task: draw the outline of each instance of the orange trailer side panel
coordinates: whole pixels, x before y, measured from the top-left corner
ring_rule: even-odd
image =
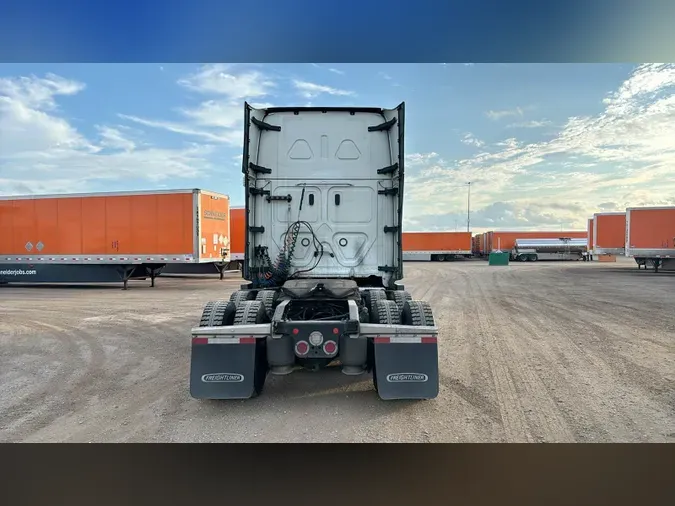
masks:
[[[68,197],[21,198],[0,200],[0,255],[27,255],[44,257],[78,255],[93,256],[144,254],[175,254],[192,255],[194,250],[194,218],[192,193],[176,193],[112,195],[88,195]],[[25,248],[29,242],[34,248]]]
[[[596,248],[602,248],[606,249],[613,248],[625,248],[626,213],[620,214],[596,214],[594,218],[595,223],[594,228],[597,235],[594,239]]]
[[[230,227],[231,229],[229,198],[208,193],[200,193],[200,227],[201,231],[200,238],[201,239],[200,254],[200,259],[219,259],[223,257],[221,253],[223,248],[230,249]]]
[[[671,249],[675,248],[675,207],[669,208],[640,208],[630,209],[628,214],[629,226],[629,247],[639,249]]]
[[[230,209],[230,231],[231,255],[244,255],[245,251],[245,208]]]
[[[60,220],[60,227],[70,231],[72,228],[72,235],[75,235],[77,229],[80,229],[82,245],[81,248],[82,254],[95,255],[106,254],[109,250],[107,243],[106,202],[106,197],[88,197],[84,198],[74,198],[73,200],[79,200],[81,204],[81,213],[80,222],[69,222],[64,220]],[[59,251],[54,253],[64,255],[69,254],[69,250],[74,249],[76,244],[61,242]],[[71,200],[66,198],[64,201]]]
[[[587,231],[522,231],[518,232],[506,231],[494,231],[490,233],[490,240],[489,251],[494,251],[498,249],[505,250],[510,250],[514,248],[516,240],[520,238],[540,238],[544,239],[549,238],[553,239],[563,237],[587,239]]]
[[[157,217],[158,243],[157,252],[175,254],[186,252],[193,252],[195,248],[195,239],[196,235],[195,224],[194,195],[189,193],[178,193],[157,195],[158,199],[157,205],[158,211]]]
[[[403,251],[464,251],[471,252],[471,232],[404,232],[402,235],[402,241]]]

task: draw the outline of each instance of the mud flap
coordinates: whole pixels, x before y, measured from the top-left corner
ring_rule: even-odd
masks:
[[[438,357],[438,346],[435,338],[388,338],[376,337],[374,341],[374,364],[373,373],[378,394],[381,399],[385,400],[408,399],[431,399],[436,398],[439,392]]]
[[[259,343],[255,338],[193,338],[191,354],[190,393],[193,398],[202,399],[246,399],[256,396],[261,389],[260,380],[264,382],[266,358],[261,356],[264,352],[264,343]]]

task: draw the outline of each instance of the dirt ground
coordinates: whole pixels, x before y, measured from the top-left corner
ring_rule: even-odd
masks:
[[[159,278],[154,289],[145,281],[133,282],[126,292],[117,287],[76,287],[0,286],[0,441],[55,442],[485,442],[675,442],[675,316],[673,312],[675,273],[639,272],[633,262],[606,264],[580,262],[516,264],[506,267],[490,267],[480,260],[448,263],[406,263],[406,287],[414,297],[430,301],[441,330],[439,342],[441,391],[436,400],[416,402],[383,402],[374,393],[370,376],[348,377],[335,370],[268,378],[262,397],[246,401],[196,401],[188,395],[190,343],[189,329],[196,324],[206,300],[225,297],[240,284],[240,278]]]

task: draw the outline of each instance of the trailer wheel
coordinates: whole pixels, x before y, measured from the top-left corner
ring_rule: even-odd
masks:
[[[429,303],[425,301],[415,300],[409,300],[405,302],[401,315],[401,322],[403,325],[416,326],[434,326],[435,324],[432,309]]]
[[[238,305],[244,301],[253,300],[255,297],[255,292],[253,291],[241,290],[237,290],[230,295],[230,301],[231,301]]]
[[[236,304],[230,301],[224,300],[209,301],[205,307],[202,314],[199,325],[200,327],[223,326],[228,326],[233,324],[236,311]]]
[[[398,307],[399,315],[402,311],[406,301],[412,300],[412,296],[409,292],[402,290],[397,290],[392,292],[392,299]]]
[[[264,323],[267,318],[265,308],[262,302],[257,300],[246,300],[239,303],[236,307],[236,312],[233,325],[246,325]],[[267,359],[265,339],[256,339],[256,345],[254,376],[254,393],[253,397],[260,395],[262,393],[269,368]]]
[[[274,290],[262,290],[257,293],[255,300],[261,302],[264,308],[269,321],[272,321],[274,313],[276,302],[278,296],[278,292]]]

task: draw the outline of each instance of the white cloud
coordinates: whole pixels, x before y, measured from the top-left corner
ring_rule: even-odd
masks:
[[[476,138],[470,133],[466,133],[461,140],[461,142],[467,145],[474,146],[479,148],[484,146],[485,144],[484,142]]]
[[[305,81],[295,80],[293,82],[294,88],[299,91],[302,96],[308,99],[314,98],[322,94],[326,94],[336,96],[351,96],[355,94],[351,91],[343,90],[313,83]]]
[[[490,110],[485,113],[487,117],[492,120],[497,121],[507,117],[522,117],[525,111],[521,107],[517,107],[510,110]]]
[[[51,74],[41,77],[0,78],[0,192],[4,194],[56,192],[84,190],[95,182],[127,180],[156,182],[171,178],[192,177],[211,169],[209,158],[214,149],[208,145],[194,145],[172,149],[151,146],[130,137],[138,132],[123,126],[97,125],[97,137],[89,139],[70,123],[58,106],[58,97],[68,95],[74,95],[86,89],[84,84]]]
[[[120,129],[107,126],[97,126],[101,139],[100,144],[104,147],[116,150],[121,150],[129,152],[134,150],[136,147],[136,143],[123,134]]]
[[[518,122],[507,125],[507,128],[523,128],[532,129],[541,128],[552,125],[552,122],[548,120],[531,120],[533,121]]]
[[[239,147],[243,138],[243,100],[248,101],[253,107],[268,107],[272,104],[255,102],[256,100],[270,95],[276,86],[275,82],[258,70],[242,69],[238,73],[237,66],[229,64],[214,64],[202,66],[199,71],[178,80],[178,84],[187,89],[211,97],[196,106],[178,108],[173,111],[180,116],[175,120],[145,118],[129,114],[120,114],[120,118],[149,127],[165,130],[197,139]]]
[[[594,116],[570,117],[553,140],[533,143],[524,143],[513,137],[490,146],[484,147],[485,151],[471,158],[445,161],[436,156],[416,155],[420,162],[408,180],[405,212],[422,224],[438,223],[453,213],[465,212],[465,196],[456,190],[457,185],[468,180],[473,181],[472,200],[476,215],[475,226],[527,227],[552,226],[556,223],[567,228],[585,228],[586,218],[598,210],[601,203],[612,202],[617,210],[634,205],[659,205],[675,203],[675,118],[675,64],[646,64],[638,66],[629,78],[604,100],[605,110]],[[510,111],[492,111],[494,119],[522,115],[523,108]]]
[[[238,101],[267,96],[275,85],[273,81],[257,70],[248,70],[241,73],[235,73],[236,66],[229,64],[213,64],[205,65],[197,72],[179,80],[178,84],[192,90],[205,94],[223,95],[230,101]]]
[[[392,80],[393,78],[388,74],[384,72],[378,72],[378,75],[382,78],[386,80]]]
[[[339,75],[344,75],[345,73],[344,71],[334,68],[328,68],[328,71]]]

